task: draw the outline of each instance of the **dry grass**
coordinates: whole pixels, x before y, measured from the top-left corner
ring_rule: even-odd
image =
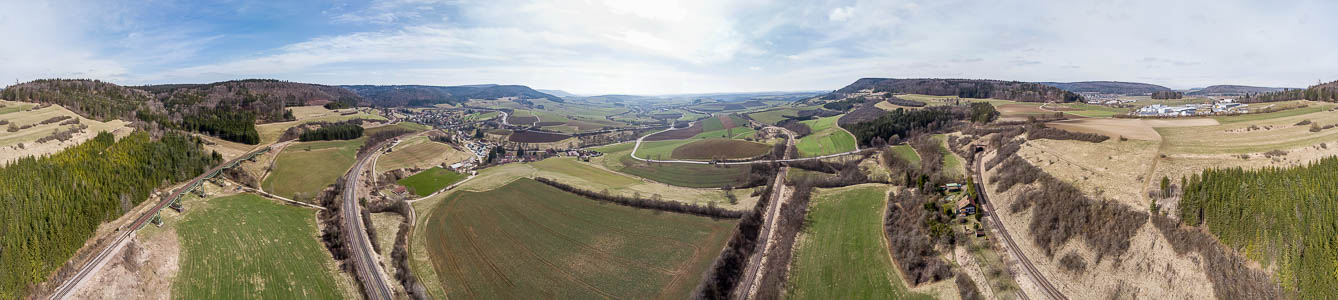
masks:
[[[1146,177],[1157,156],[1155,142],[1133,140],[1122,142],[1112,139],[1102,143],[1065,140],[1033,140],[1026,142],[1018,153],[1023,158],[1055,177],[1075,185],[1086,194],[1096,197],[1111,199],[1139,210],[1146,210],[1148,205],[1142,194],[1142,188],[1147,182]]]
[[[361,112],[348,115],[344,115],[341,113],[352,111],[353,109],[330,110],[320,106],[301,106],[299,107],[290,107],[294,116],[297,120],[293,121],[262,124],[256,126],[260,136],[260,144],[266,144],[275,142],[282,134],[287,129],[297,125],[313,122],[334,122],[355,119],[387,120],[385,118],[375,114],[361,113]]]
[[[403,168],[426,168],[443,164],[449,164],[467,160],[474,155],[454,148],[449,145],[432,141],[427,136],[417,136],[406,139],[394,147],[391,152],[378,158],[376,163],[375,170],[378,174],[385,171]]]
[[[100,132],[106,131],[115,133],[118,138],[129,134],[133,129],[128,126],[128,122],[117,120],[101,122],[81,117],[74,113],[58,105],[52,105],[48,107],[30,111],[28,109],[37,107],[33,104],[9,101],[0,101],[5,107],[0,109],[15,110],[0,115],[0,119],[19,126],[40,124],[32,127],[14,132],[4,130],[7,126],[0,126],[0,166],[16,159],[29,156],[37,156],[55,153],[71,146],[77,145],[95,136]],[[82,132],[74,135],[72,139],[63,142],[59,141],[49,141],[42,143],[35,143],[38,139],[51,135],[54,130],[65,130],[77,125],[60,125],[59,123],[39,124],[43,121],[57,116],[68,116],[79,119],[80,123],[89,127]],[[21,143],[23,147],[17,147]]]
[[[1156,128],[1167,142],[1162,151],[1168,154],[1216,154],[1223,153],[1232,154],[1264,152],[1276,149],[1287,149],[1314,145],[1324,142],[1332,142],[1338,140],[1338,130],[1333,129],[1311,132],[1309,126],[1301,126],[1295,125],[1303,120],[1309,120],[1317,124],[1326,125],[1338,123],[1338,113],[1324,111],[1255,121],[1228,123],[1212,126]]]

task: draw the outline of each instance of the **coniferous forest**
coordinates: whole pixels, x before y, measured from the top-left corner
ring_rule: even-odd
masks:
[[[84,143],[50,156],[22,158],[0,169],[0,181],[6,188],[0,190],[0,201],[4,206],[0,223],[0,270],[0,298],[23,298],[29,285],[45,281],[48,275],[71,259],[74,254],[92,235],[99,224],[117,218],[146,199],[152,191],[166,183],[183,181],[195,177],[222,160],[217,153],[205,153],[198,138],[169,133],[157,140],[152,140],[147,132],[139,131],[117,141],[111,133],[104,132]]]
[[[259,135],[255,125],[256,115],[248,111],[225,109],[212,109],[186,116],[181,123],[181,127],[186,130],[199,132],[216,136],[225,140],[254,145],[259,143]]]
[[[1338,157],[1328,157],[1309,165],[1283,168],[1269,167],[1256,170],[1246,170],[1238,168],[1209,170],[1187,179],[1179,213],[1182,221],[1190,225],[1204,225],[1225,244],[1266,265],[1275,264],[1277,280],[1283,288],[1298,292],[1301,298],[1326,298],[1338,294],[1338,278],[1334,273],[1338,268],[1338,213],[1338,184]]]
[[[303,131],[299,136],[299,141],[334,140],[346,140],[360,138],[363,134],[363,127],[356,123],[337,123],[323,126],[317,129]]]

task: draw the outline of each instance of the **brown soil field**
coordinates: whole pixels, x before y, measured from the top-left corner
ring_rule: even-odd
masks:
[[[692,142],[678,147],[672,151],[671,158],[682,159],[710,159],[717,158],[734,159],[755,157],[767,153],[771,147],[765,144],[740,140],[726,139],[707,139]]]
[[[735,125],[732,117],[728,116],[724,116],[722,117],[718,117],[722,125],[722,127],[727,129],[736,127],[736,123]]]
[[[507,139],[514,142],[529,143],[547,143],[561,141],[570,138],[571,136],[562,134],[534,131],[519,131],[511,134]]]
[[[681,113],[659,113],[655,114],[652,114],[651,117],[657,119],[677,119],[683,116],[683,114]]]
[[[703,132],[703,122],[694,122],[691,127],[677,129],[654,134],[646,137],[644,141],[654,141],[669,140],[690,138]]]
[[[1052,113],[1049,111],[1043,110],[1038,107],[1033,105],[1015,104],[1004,104],[997,107],[998,111],[1002,114],[1039,114]]]
[[[539,122],[534,125],[537,126],[542,127],[549,126],[555,126],[568,124],[566,122],[546,121],[543,122]]]
[[[511,124],[523,125],[524,124],[532,124],[538,122],[540,118],[533,116],[515,116],[513,113],[512,115],[508,115],[507,122]]]

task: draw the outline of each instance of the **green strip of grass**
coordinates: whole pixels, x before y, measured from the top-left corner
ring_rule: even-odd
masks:
[[[919,155],[915,151],[915,150],[908,145],[899,145],[892,147],[892,151],[899,157],[906,160],[912,164],[918,166],[921,160]]]
[[[1222,116],[1212,117],[1222,124],[1264,120],[1301,115],[1323,111],[1329,108],[1331,106],[1310,106],[1310,107],[1291,109],[1277,112],[1250,114],[1231,116]]]
[[[787,290],[791,298],[801,299],[931,299],[928,295],[910,293],[892,264],[886,244],[883,239],[882,214],[887,186],[875,185],[865,185],[856,187],[830,190],[819,190],[811,204],[807,219],[808,228],[797,246]]]
[[[408,177],[399,180],[397,183],[410,189],[417,195],[421,197],[430,195],[443,188],[460,181],[467,177],[466,175],[438,167],[434,167]]]

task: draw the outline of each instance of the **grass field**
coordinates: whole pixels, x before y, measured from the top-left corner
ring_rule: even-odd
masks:
[[[947,148],[947,140],[945,135],[941,134],[937,134],[932,137],[939,142],[941,149],[940,149],[943,154],[943,166],[942,170],[946,171],[949,175],[960,176],[966,176],[966,171],[963,165],[964,160],[955,153],[951,151]]]
[[[314,122],[335,122],[354,119],[387,120],[379,115],[359,112],[347,115],[342,114],[350,109],[338,110],[330,110],[320,106],[303,106],[287,108],[293,111],[293,115],[297,120],[293,121],[262,124],[257,125],[256,128],[260,136],[260,144],[265,144],[272,143],[278,140],[282,133],[289,128],[302,124]]]
[[[891,260],[883,234],[882,212],[886,199],[887,186],[867,184],[837,189],[821,189],[816,192],[810,206],[805,230],[798,240],[790,272],[790,281],[787,287],[788,296],[795,299],[928,299],[933,297],[909,293]]]
[[[1338,139],[1338,130],[1333,129],[1311,132],[1308,125],[1295,125],[1305,120],[1321,125],[1330,125],[1338,123],[1338,114],[1324,111],[1326,107],[1313,107],[1270,113],[1224,117],[1217,120],[1223,124],[1212,126],[1177,127],[1154,128],[1164,141],[1162,148],[1163,153],[1209,154],[1218,153],[1242,153],[1263,152],[1303,147],[1324,143],[1330,143]]]
[[[732,128],[702,132],[691,138],[699,139],[706,138],[721,138],[742,139],[754,136],[757,131],[749,127],[736,127]]]
[[[334,263],[327,251],[319,244],[314,212],[306,208],[283,205],[249,194],[210,199],[208,205],[189,212],[176,229],[182,249],[180,268],[172,288],[172,297],[180,299],[235,299],[254,298],[277,299],[344,299],[328,266]]]
[[[446,163],[453,163],[466,160],[474,156],[469,153],[455,149],[449,145],[432,141],[427,136],[419,136],[406,139],[394,147],[391,152],[377,158],[375,169],[378,174],[385,171],[403,168],[425,168]]]
[[[723,191],[715,189],[700,189],[675,186],[657,182],[644,180],[634,177],[610,171],[593,162],[582,162],[572,158],[550,158],[544,160],[528,164],[535,169],[533,176],[547,178],[588,190],[601,191],[607,190],[613,194],[650,198],[658,195],[664,200],[705,205],[712,204],[730,209],[745,210],[751,208],[757,197],[750,197],[747,189],[734,190],[737,202],[731,204]]]
[[[913,148],[908,145],[898,145],[892,147],[892,151],[899,157],[906,160],[912,164],[918,166],[920,162],[920,158]]]
[[[466,178],[468,176],[456,172],[438,167],[433,167],[400,180],[397,183],[408,188],[420,197],[429,195],[439,190]]]
[[[633,159],[629,154],[633,144],[626,143],[597,149],[596,150],[606,154],[600,161],[609,169],[672,185],[697,188],[708,188],[741,185],[746,179],[748,167],[743,166],[720,167],[708,165],[657,163],[647,163]]]
[[[677,159],[712,159],[716,158],[733,159],[738,159],[756,157],[768,153],[772,147],[770,145],[748,141],[728,139],[704,139],[685,144],[673,149],[670,157]]]
[[[519,179],[501,187],[485,192],[462,191],[451,193],[435,205],[423,231],[426,249],[445,298],[599,298],[680,299],[687,298],[732,232],[736,221],[711,219],[682,214],[657,212],[603,203],[566,193],[529,179]]]
[[[1082,103],[1068,103],[1066,104],[1058,105],[1074,109],[1079,109],[1076,111],[1065,111],[1065,113],[1088,117],[1112,117],[1112,116],[1125,114],[1132,110],[1131,108],[1120,108],[1101,105],[1097,105]]]
[[[748,114],[749,117],[759,122],[767,124],[775,124],[786,119],[788,117],[792,117],[797,116],[798,112],[796,109],[790,108],[778,108],[778,109]]]
[[[1214,117],[1218,122],[1223,124],[1243,122],[1248,122],[1265,120],[1295,116],[1325,111],[1331,107],[1331,105],[1312,105],[1308,107],[1291,109],[1276,112],[1249,114],[1230,116],[1220,116]],[[1262,106],[1264,104],[1253,104]],[[1278,104],[1283,106],[1283,103]]]
[[[803,121],[802,123],[808,125],[813,133],[804,137],[800,138],[796,146],[801,157],[811,157],[829,154],[841,153],[856,150],[856,142],[853,136],[849,133],[835,125],[839,116],[832,116],[813,120]]]
[[[327,186],[333,183],[351,167],[355,160],[357,151],[366,139],[366,137],[350,140],[305,142],[295,143],[285,148],[278,156],[270,175],[263,180],[262,187],[268,192],[299,201],[304,201]],[[306,195],[303,200],[294,198],[299,193]]]

